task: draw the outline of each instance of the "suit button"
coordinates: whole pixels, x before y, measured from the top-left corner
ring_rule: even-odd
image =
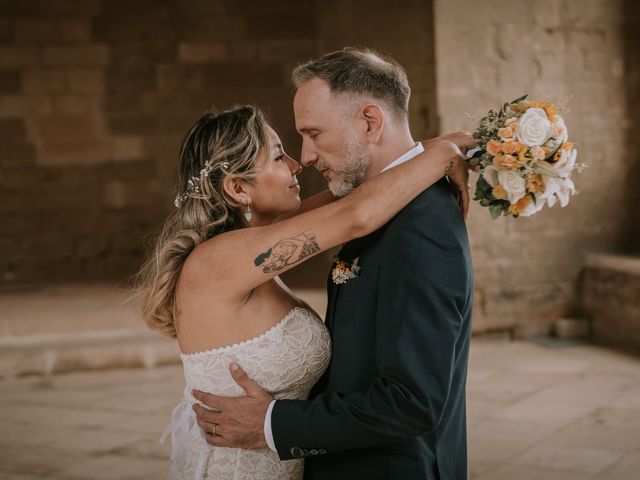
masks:
[[[303,453],[302,449],[298,447],[292,447],[290,451],[291,455],[295,458],[302,458],[304,454]]]
[[[321,454],[327,454],[327,450],[323,448],[322,448],[318,450],[318,453]]]
[[[310,451],[311,455],[316,456],[314,455],[318,455],[318,453],[319,453],[317,449],[311,449]]]

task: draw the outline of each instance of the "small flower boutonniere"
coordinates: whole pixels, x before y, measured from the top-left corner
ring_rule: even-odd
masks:
[[[361,268],[358,264],[359,258],[355,258],[352,262],[349,262],[342,260],[336,258],[336,262],[332,270],[332,279],[334,283],[338,285],[347,283],[348,280],[353,279],[358,277]]]

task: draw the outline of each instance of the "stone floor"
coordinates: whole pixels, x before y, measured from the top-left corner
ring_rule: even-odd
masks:
[[[470,478],[481,480],[579,480],[628,480],[640,478],[640,358],[596,346],[551,347],[531,342],[481,338],[473,340],[468,386]],[[5,380],[0,382],[0,478],[8,480],[49,479],[158,479],[164,477],[168,452],[157,442],[172,407],[181,394],[182,380],[179,365],[152,369],[110,370]]]

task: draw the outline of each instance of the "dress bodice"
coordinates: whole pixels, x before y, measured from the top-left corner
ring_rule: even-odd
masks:
[[[321,320],[312,310],[304,307],[294,307],[275,325],[261,335],[236,344],[191,354],[181,354],[186,384],[183,401],[174,410],[171,423],[165,434],[172,437],[171,465],[174,478],[187,479],[295,479],[302,478],[302,461],[281,462],[276,453],[267,448],[255,450],[216,448],[207,444],[204,435],[198,426],[191,406],[196,401],[191,394],[192,388],[222,396],[236,397],[244,395],[244,391],[235,383],[229,372],[229,363],[236,362],[255,381],[277,399],[305,399],[328,365],[330,358],[330,340],[329,335]]]

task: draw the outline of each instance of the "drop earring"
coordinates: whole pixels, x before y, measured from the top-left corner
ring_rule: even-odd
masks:
[[[253,214],[250,207],[250,203],[251,202],[247,201],[247,209],[244,214],[244,216],[247,222],[251,221],[252,217],[253,219]]]

